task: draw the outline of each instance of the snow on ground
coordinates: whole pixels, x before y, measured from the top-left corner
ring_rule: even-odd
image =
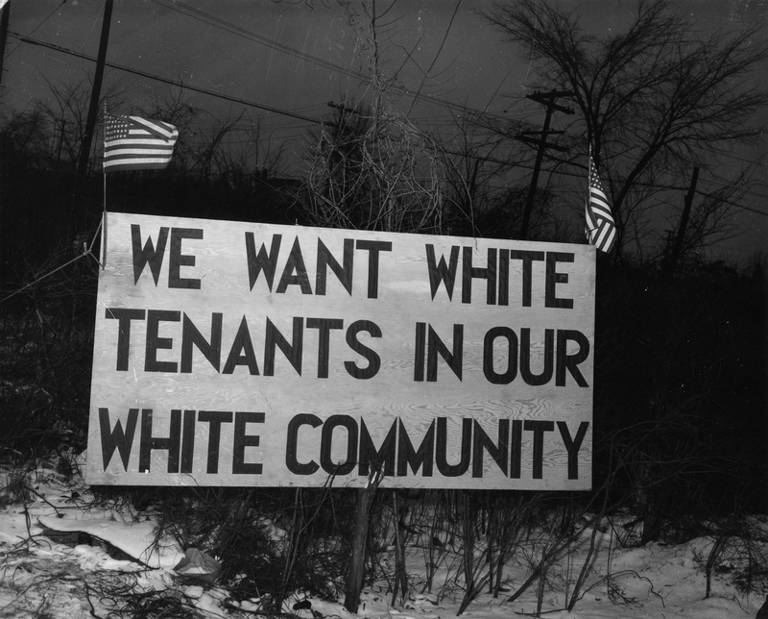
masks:
[[[26,501],[11,500],[20,486],[11,473],[0,474],[0,592],[0,617],[7,618],[153,617],[172,616],[239,618],[259,616],[259,600],[233,602],[224,588],[186,579],[179,564],[185,553],[171,540],[161,540],[159,547],[152,544],[154,522],[150,514],[140,513],[117,504],[95,509],[84,484],[68,481],[51,469],[40,468],[25,477],[30,489]],[[733,569],[745,560],[736,544],[715,566],[711,595],[705,599],[704,564],[714,540],[700,537],[679,545],[649,544],[643,547],[620,548],[609,529],[598,533],[599,550],[582,597],[570,613],[564,610],[568,593],[584,560],[588,537],[549,572],[543,595],[542,616],[554,619],[659,619],[737,619],[754,617],[764,598],[764,592],[742,593],[733,583]],[[411,593],[405,603],[394,603],[385,581],[365,591],[357,617],[399,619],[442,619],[456,616],[463,593],[457,574],[461,558],[445,557],[441,569],[434,575],[432,593]],[[536,613],[536,585],[511,603],[509,591],[495,598],[483,592],[462,615],[473,619],[499,619]],[[339,600],[308,599],[298,610],[293,606],[308,597],[300,592],[286,602],[285,611],[301,618],[334,617],[352,619]],[[424,580],[424,558],[419,550],[407,558],[411,592],[422,591]],[[504,577],[510,592],[527,577],[531,566],[523,560],[509,563]],[[755,525],[768,529],[765,519],[755,519]]]

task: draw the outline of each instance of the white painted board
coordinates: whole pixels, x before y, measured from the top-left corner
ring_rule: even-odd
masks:
[[[364,486],[373,472],[379,470],[387,487],[567,490],[590,489],[591,479],[595,266],[595,248],[583,245],[359,231],[114,213],[106,213],[104,268],[100,271],[95,328],[86,476],[90,484],[244,486],[322,486]]]

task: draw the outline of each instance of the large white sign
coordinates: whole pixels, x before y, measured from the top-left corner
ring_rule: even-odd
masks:
[[[591,488],[595,251],[592,246],[358,231],[109,213],[105,222],[105,268],[99,273],[86,477],[91,484],[265,486],[362,486],[377,472],[388,487],[581,490]]]

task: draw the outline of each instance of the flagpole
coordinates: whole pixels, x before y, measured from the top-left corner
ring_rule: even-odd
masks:
[[[101,256],[101,261],[102,270],[104,270],[106,265],[107,243],[107,175],[103,160],[104,156],[102,154],[103,195],[102,229]],[[104,116],[102,124],[102,130],[106,132],[107,110],[107,103],[105,97],[104,106]]]
[[[102,225],[102,251],[101,260],[102,270],[104,270],[106,263],[106,252],[107,230],[107,211],[106,204],[107,200],[106,193],[107,192],[106,171],[103,169],[103,202]]]
[[[590,221],[589,212],[590,186],[590,175],[592,167],[592,141],[591,136],[587,136],[588,146],[587,178],[587,189],[585,199],[585,213],[588,222]],[[588,225],[587,240],[590,245],[592,244],[592,230]]]

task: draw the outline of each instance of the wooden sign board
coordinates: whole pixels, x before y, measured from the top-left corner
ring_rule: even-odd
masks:
[[[364,486],[376,471],[388,487],[583,490],[591,486],[595,252],[592,246],[359,231],[107,213],[105,267],[100,273],[96,317],[86,479],[90,484],[250,486]]]

